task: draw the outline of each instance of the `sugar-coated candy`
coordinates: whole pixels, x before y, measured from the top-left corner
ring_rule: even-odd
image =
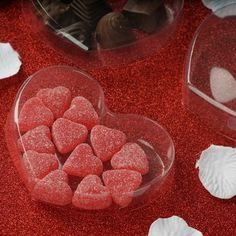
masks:
[[[95,153],[103,162],[106,161],[110,160],[112,156],[122,148],[122,147],[126,142],[126,135],[122,132],[118,130],[114,129],[111,129],[102,125],[95,125],[91,131],[90,138],[90,139],[93,149]]]
[[[71,189],[67,182],[66,178],[62,176],[65,174],[60,174],[57,172],[52,172],[45,177],[37,182],[33,190],[32,195],[34,199],[49,203],[63,206],[68,204],[71,203],[72,197],[73,194]]]
[[[78,123],[85,125],[90,131],[92,128],[92,127],[98,124],[98,115],[95,110],[93,106],[90,102],[90,101],[83,97],[79,96],[80,97],[75,97],[72,101],[70,108],[65,112],[63,117],[77,123]]]
[[[68,153],[74,150],[74,149],[77,145],[82,143],[86,140],[88,132],[87,128],[83,125],[79,124],[63,118],[58,118],[54,123],[52,127],[52,135],[54,143],[56,146],[58,151],[63,154]]]
[[[51,140],[51,138],[50,129],[46,126],[40,126],[36,128],[33,128],[35,129],[29,131],[22,136],[18,139],[18,144],[20,151],[25,152],[29,150],[32,150],[41,153],[48,153],[53,154],[55,153],[55,149],[54,145]]]
[[[111,164],[114,169],[125,169],[134,170],[139,172],[143,175],[147,174],[149,170],[149,163],[146,155],[144,151],[138,144],[134,143],[128,143],[123,146],[121,150],[114,155],[111,160]]]
[[[129,205],[132,201],[133,197],[133,192],[141,185],[142,181],[142,175],[138,172],[131,170],[110,170],[103,172],[102,176],[104,183],[109,189],[112,195],[113,201],[117,204],[122,207],[125,207]]]
[[[25,132],[30,130],[38,126],[43,125],[50,127],[52,124],[54,120],[53,114],[49,108],[47,108],[39,98],[34,97],[26,101],[21,110],[19,116],[19,127],[21,132]]]
[[[27,176],[28,183],[30,187],[34,185],[37,179],[41,179],[51,172],[51,171],[55,170],[59,167],[58,160],[55,154],[40,153],[33,151],[28,151],[23,154],[23,159],[22,159],[24,167],[26,178]]]
[[[61,86],[59,86],[52,89],[48,88],[39,90],[38,94],[37,92],[37,97],[41,99],[45,106],[49,108],[52,112],[54,116],[55,119],[62,117],[64,113],[69,107],[72,99],[70,90],[68,88]]]
[[[99,175],[102,173],[103,169],[103,165],[101,161],[98,157],[94,156],[93,152],[91,148],[88,144],[83,143],[83,144],[78,145],[75,149],[70,155],[63,167],[63,169],[67,174],[80,177],[84,177],[90,174]]]
[[[53,181],[62,181],[68,183],[69,181],[67,173],[60,169],[56,169],[58,170],[51,171],[50,175],[48,176],[50,176],[50,180]]]
[[[111,204],[112,202],[112,198],[109,189],[103,185],[101,180],[98,176],[94,175],[88,175],[81,181],[76,190],[73,197],[72,202],[75,206],[84,209],[91,210],[95,210],[108,208]]]

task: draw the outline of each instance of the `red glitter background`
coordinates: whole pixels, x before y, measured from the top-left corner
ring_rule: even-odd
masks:
[[[185,110],[181,103],[182,96],[183,68],[186,53],[194,32],[209,11],[203,7],[200,0],[194,1],[188,0],[185,4],[182,21],[175,36],[161,52],[143,60],[118,69],[97,69],[90,72],[99,81],[104,90],[107,104],[114,112],[135,113],[150,117],[166,127],[174,141],[176,149],[176,165],[175,182],[170,193],[170,198],[162,202],[157,202],[133,211],[124,211],[111,214],[105,213],[60,210],[53,207],[36,203],[32,201],[26,189],[20,180],[9,156],[5,141],[3,129],[6,122],[6,118],[18,89],[27,77],[41,68],[57,64],[73,64],[41,41],[26,25],[21,10],[20,1],[14,1],[4,9],[0,9],[0,41],[11,43],[21,56],[23,62],[23,66],[19,74],[10,79],[0,82],[0,143],[0,235],[128,235],[147,235],[150,224],[159,217],[169,217],[173,215],[177,215],[183,218],[192,226],[203,232],[204,236],[231,236],[236,235],[235,213],[236,207],[235,198],[225,201],[214,198],[203,188],[199,180],[194,166],[200,152],[211,144],[226,145],[236,145],[208,129],[208,128],[192,114]]]

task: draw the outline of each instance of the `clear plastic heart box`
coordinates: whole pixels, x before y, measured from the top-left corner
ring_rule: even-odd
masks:
[[[184,1],[182,0],[164,0],[166,14],[165,19],[160,21],[160,24],[154,32],[148,33],[136,29],[132,30],[134,37],[134,41],[110,48],[102,48],[97,42],[95,32],[92,36],[92,48],[89,50],[81,48],[79,42],[74,38],[73,33],[76,29],[69,31],[65,33],[59,19],[59,20],[47,13],[47,5],[43,4],[43,0],[23,0],[23,10],[26,21],[33,31],[37,33],[39,37],[43,39],[45,43],[49,43],[56,50],[66,57],[71,59],[77,66],[86,70],[104,66],[117,66],[126,64],[143,58],[157,51],[164,46],[170,37],[175,31],[180,19]],[[126,1],[122,0],[120,1],[108,1],[114,11],[121,12]],[[49,20],[52,24],[45,23],[45,17],[47,18],[47,23]]]
[[[211,13],[200,26],[196,32],[189,50],[187,57],[185,71],[185,78],[183,98],[184,105],[193,113],[216,131],[235,141],[236,137],[236,94],[234,98],[232,92],[234,85],[236,91],[236,80],[234,84],[233,76],[236,79],[236,69],[235,65],[236,55],[236,4],[232,4],[226,6]],[[228,78],[231,73],[232,79]],[[232,97],[231,99],[227,99],[227,97]]]
[[[87,74],[75,68],[64,66],[56,66],[41,70],[28,78],[21,87],[17,95],[7,122],[6,129],[6,138],[10,154],[19,173],[29,191],[33,191],[28,185],[28,181],[24,165],[22,161],[22,154],[18,149],[17,141],[22,135],[19,130],[18,117],[23,104],[30,98],[36,95],[38,90],[44,88],[53,88],[59,86],[64,86],[71,90],[73,97],[80,95],[88,99],[93,105],[99,116],[100,123],[110,128],[114,128],[123,131],[127,136],[128,142],[136,142],[142,147],[148,157],[150,170],[148,174],[144,175],[142,185],[132,194],[133,198],[132,206],[139,206],[150,202],[159,198],[167,187],[173,168],[174,159],[175,155],[174,146],[171,138],[164,128],[154,121],[142,116],[131,114],[116,114],[111,112],[108,108],[105,103],[103,91],[99,84]],[[79,182],[74,181],[69,184],[74,192]],[[61,160],[60,154],[57,154],[59,161]],[[112,207],[118,207],[113,204]]]

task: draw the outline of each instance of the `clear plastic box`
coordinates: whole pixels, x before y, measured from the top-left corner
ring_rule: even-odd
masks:
[[[235,86],[235,92],[236,90],[236,81],[234,84],[233,77],[229,80],[228,75],[224,75],[226,71],[235,77],[236,73],[235,63],[236,57],[236,49],[235,45],[236,33],[236,4],[232,4],[217,10],[207,17],[197,30],[194,37],[187,56],[185,71],[185,78],[183,98],[183,103],[188,109],[216,131],[235,141],[236,137],[236,96],[227,101],[224,101],[224,94],[228,96],[232,93],[232,86]],[[214,86],[217,93],[223,95],[223,100],[214,95]],[[217,81],[215,76],[219,77]]]
[[[92,69],[96,67],[109,66],[117,66],[126,64],[143,58],[157,51],[164,46],[170,37],[175,31],[180,19],[184,0],[164,0],[166,14],[165,18],[156,29],[153,33],[145,33],[141,30],[133,29],[132,32],[134,35],[134,41],[117,47],[106,49],[103,48],[97,43],[95,33],[92,37],[92,49],[87,51],[80,48],[75,42],[70,33],[61,33],[62,26],[60,24],[55,18],[48,16],[45,8],[42,4],[38,4],[43,1],[37,0],[29,0],[31,1],[23,0],[23,11],[27,22],[34,32],[38,33],[39,37],[43,39],[47,43],[48,43],[59,52],[66,57],[70,58],[78,67],[85,69]],[[123,1],[110,1],[112,8],[117,12],[121,12],[122,8],[126,1],[122,0]],[[45,25],[43,18],[46,14],[53,23],[51,26]]]
[[[149,173],[143,176],[143,184],[132,194],[133,198],[132,206],[138,207],[142,205],[158,199],[166,192],[170,185],[172,177],[175,153],[173,141],[164,128],[154,121],[142,116],[131,114],[116,114],[111,112],[105,104],[103,90],[97,82],[87,74],[75,68],[64,66],[56,66],[43,69],[28,78],[18,92],[6,125],[6,138],[10,154],[19,173],[23,181],[30,191],[32,190],[28,183],[28,176],[26,175],[25,167],[22,161],[22,155],[17,145],[17,141],[22,135],[19,130],[18,117],[23,104],[30,98],[36,95],[38,90],[44,88],[53,88],[57,86],[64,86],[70,89],[73,97],[80,95],[90,100],[99,115],[100,123],[110,128],[114,128],[123,131],[127,136],[127,141],[136,142],[141,146],[147,155],[150,169]],[[71,186],[73,190],[77,188],[78,181]],[[60,162],[61,157],[60,154],[56,153]],[[112,209],[118,207],[113,204]]]

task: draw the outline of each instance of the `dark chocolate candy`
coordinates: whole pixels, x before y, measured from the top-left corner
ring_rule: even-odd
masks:
[[[43,19],[46,24],[54,30],[56,31],[57,35],[61,36],[61,37],[65,38],[78,46],[84,50],[88,51],[87,50],[91,49],[92,39],[91,41],[92,35],[92,30],[89,24],[85,22],[79,17],[75,13],[71,7],[70,4],[71,1],[61,0],[42,0],[40,1],[36,1],[38,5],[34,5],[39,9],[39,14]]]
[[[166,20],[167,16],[165,5],[163,0],[128,0],[123,9],[123,13],[129,20],[132,26],[132,27],[140,29],[144,31],[144,32],[151,33],[153,32]]]
[[[164,2],[164,0],[128,0],[124,6],[123,10],[135,13],[145,14],[146,15],[150,15],[158,9]]]
[[[71,6],[77,16],[79,17],[85,22],[91,25],[92,28],[95,28],[100,18],[106,14],[112,11],[111,7],[103,0],[73,0]]]
[[[68,10],[54,18],[56,21],[58,26],[62,28],[69,26],[81,20],[76,14],[75,15],[71,8],[68,9]]]
[[[62,0],[60,1],[66,4],[68,4],[72,3],[73,0]]]
[[[96,37],[98,42],[102,48],[114,48],[122,46],[126,44],[128,44],[134,41],[134,36],[132,31],[130,27],[129,28],[129,23],[128,21],[123,14],[115,12],[112,12],[102,17],[98,23],[96,30]]]
[[[70,8],[69,4],[64,3],[60,0],[41,0],[33,2],[38,11],[37,14],[41,17],[42,17],[44,23],[50,26],[51,28],[56,29],[61,28],[59,27],[64,27],[77,21],[79,19],[78,18],[75,14],[73,15],[72,16],[73,12],[69,12]]]

